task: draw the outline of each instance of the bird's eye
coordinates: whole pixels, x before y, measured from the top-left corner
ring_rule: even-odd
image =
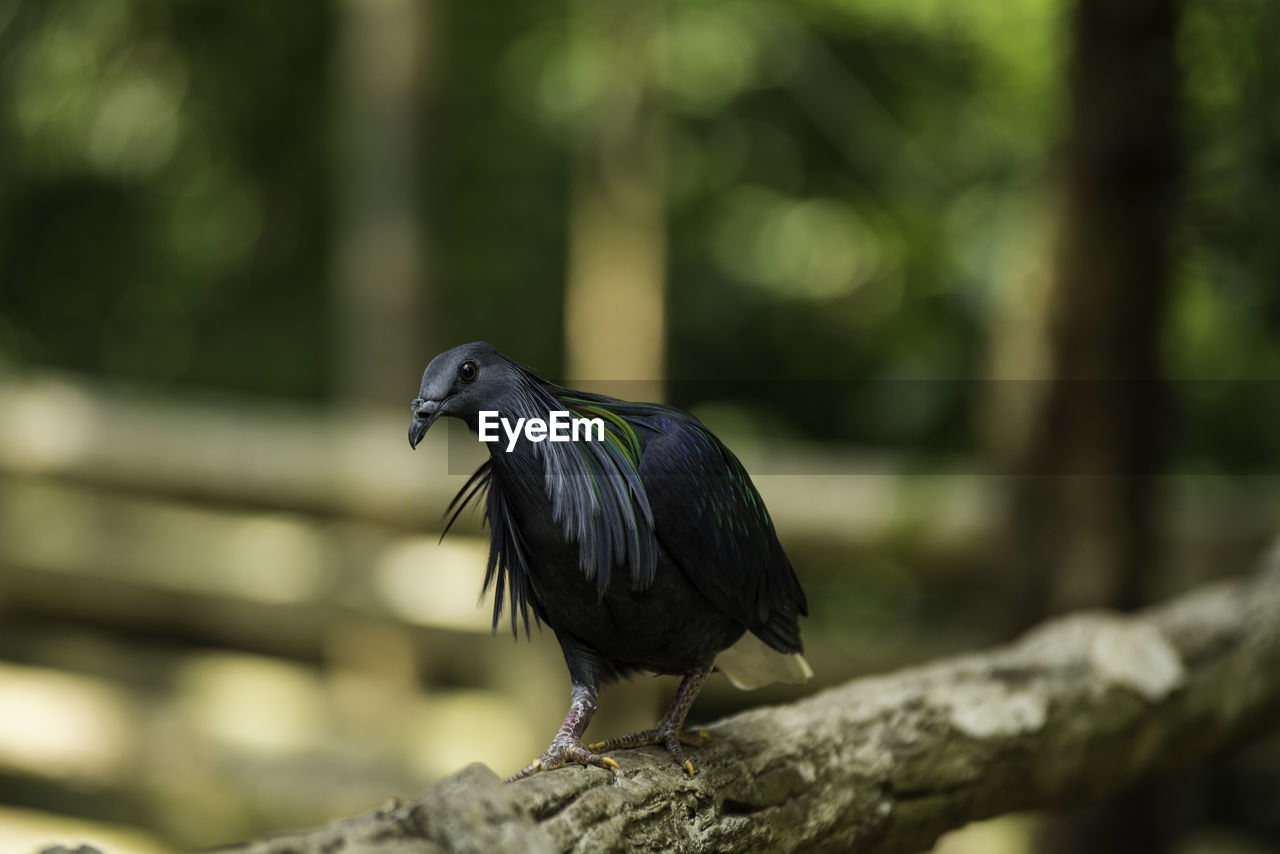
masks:
[[[458,375],[459,379],[466,383],[474,382],[478,375],[478,369],[475,363],[470,360],[462,362],[458,369]]]

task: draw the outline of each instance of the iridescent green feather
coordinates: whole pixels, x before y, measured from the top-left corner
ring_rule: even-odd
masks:
[[[612,443],[623,455],[634,471],[638,469],[641,452],[641,446],[634,429],[625,418],[597,402],[562,396],[559,401],[567,405],[572,413],[581,418],[599,418],[607,422],[613,429],[605,428],[605,439]]]

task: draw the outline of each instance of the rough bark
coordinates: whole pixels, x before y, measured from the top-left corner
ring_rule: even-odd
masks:
[[[1280,571],[1274,568],[1255,578],[1219,584],[1133,616],[1097,612],[1072,615],[1038,627],[1012,645],[841,686],[792,705],[753,710],[710,725],[712,744],[698,751],[699,776],[689,780],[661,753],[652,749],[619,753],[620,773],[570,767],[505,787],[491,770],[476,764],[442,781],[415,802],[396,803],[329,827],[231,846],[223,854],[272,854],[345,851],[408,852],[656,850],[918,852],[943,833],[971,821],[1010,811],[1093,799],[1170,768],[1194,764],[1280,727]]]

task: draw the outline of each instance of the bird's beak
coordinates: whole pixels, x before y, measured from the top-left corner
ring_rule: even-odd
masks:
[[[432,400],[415,399],[411,405],[412,417],[408,432],[408,437],[411,448],[415,449],[427,432],[430,426],[440,416],[440,401]]]

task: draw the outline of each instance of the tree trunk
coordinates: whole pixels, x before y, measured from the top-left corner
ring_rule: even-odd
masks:
[[[425,233],[420,204],[420,164],[424,159],[422,104],[431,4],[412,0],[339,0],[334,67],[336,93],[335,166],[332,291],[338,345],[335,368],[338,394],[349,399],[384,402],[405,399],[427,359],[442,348],[427,308]]]
[[[1062,209],[1047,290],[1037,296],[1031,286],[1014,297],[1025,301],[1016,324],[1038,331],[1038,352],[995,367],[997,378],[1029,381],[998,383],[1005,395],[1004,455],[1017,476],[1009,523],[1014,560],[1023,583],[1019,619],[1027,625],[1052,612],[1097,605],[1133,608],[1146,599],[1154,559],[1153,528],[1156,504],[1152,476],[1159,466],[1165,395],[1159,361],[1159,337],[1169,292],[1168,226],[1173,193],[1177,78],[1174,53],[1175,0],[1138,0],[1128,3],[1080,0],[1076,8],[1070,82],[1071,114],[1063,161]]]
[[[572,6],[578,50],[600,61],[593,99],[580,122],[574,153],[568,277],[565,296],[566,362],[569,381],[644,381],[643,389],[633,385],[615,392],[626,398],[657,397],[664,372],[665,334],[665,271],[666,259],[663,122],[656,89],[663,16],[661,0],[638,0],[628,3],[601,3],[596,0],[574,0]]]

